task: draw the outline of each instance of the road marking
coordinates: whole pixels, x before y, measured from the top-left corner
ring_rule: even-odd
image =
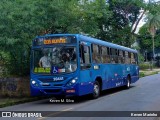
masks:
[[[62,113],[66,111],[72,110],[74,108],[69,108],[67,109],[61,110],[61,111],[50,114],[46,115],[46,117],[42,117],[37,119],[38,120],[42,120],[47,118],[47,117],[55,115]],[[53,110],[53,112],[54,112],[54,111]],[[55,116],[55,117],[56,117],[57,116]]]
[[[68,111],[73,109],[74,108],[70,108],[62,110],[63,111]]]

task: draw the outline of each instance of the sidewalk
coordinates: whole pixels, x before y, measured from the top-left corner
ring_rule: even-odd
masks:
[[[0,108],[2,108],[8,106],[19,104],[23,103],[30,102],[38,100],[45,99],[45,97],[31,97],[17,98],[5,97],[1,97],[0,95]]]
[[[140,70],[140,72],[147,72],[145,71],[152,72],[160,72],[160,68],[153,68],[155,69],[150,70],[152,69]]]
[[[140,73],[142,73],[146,76],[155,74],[159,74],[160,72],[160,68],[155,68],[151,70],[150,69],[142,70],[140,70]]]

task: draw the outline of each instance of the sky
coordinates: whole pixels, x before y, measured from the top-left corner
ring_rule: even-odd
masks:
[[[140,28],[146,23],[144,19],[145,18],[145,14],[142,19],[140,21],[135,32],[136,33],[138,33]]]
[[[160,1],[160,0],[152,0],[150,1],[155,1],[156,2]],[[144,0],[145,2],[149,2],[149,0]]]
[[[145,14],[144,16],[140,21],[137,27],[137,31],[136,29],[135,33],[138,33],[140,28],[146,23],[144,19],[145,18]],[[154,0],[156,2],[160,2],[160,0]],[[145,2],[149,2],[149,0],[144,0]],[[152,1],[154,1],[152,0],[150,0]]]

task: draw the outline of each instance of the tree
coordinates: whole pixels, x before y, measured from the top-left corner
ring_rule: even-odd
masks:
[[[160,41],[159,43],[160,36],[158,27],[159,25],[159,19],[160,11],[159,13],[160,6],[159,2],[152,1],[152,3],[151,0],[150,0],[148,4],[147,5],[146,21],[146,25],[145,23],[141,28],[139,32],[138,38],[140,42],[139,41],[140,45],[142,54],[143,53],[147,51],[149,53],[153,52],[152,57],[156,57],[153,55],[155,54],[154,50],[155,52],[154,48],[156,49],[157,47],[157,50],[160,46]],[[151,40],[152,38],[152,42]]]
[[[106,0],[91,0],[93,1],[86,0],[82,0],[82,3],[79,3],[79,0],[47,0],[49,1],[41,0],[0,0],[0,32],[1,30],[0,39],[0,56],[2,56],[4,62],[10,73],[14,74],[23,75],[29,75],[30,49],[32,39],[36,36],[47,34],[62,33],[80,33],[95,37],[104,40],[130,47],[130,46],[134,41],[134,31],[136,27],[135,23],[138,24],[141,15],[139,9],[145,9],[145,6],[142,0],[110,0],[106,4]]]
[[[147,19],[148,17],[148,21],[147,21],[149,33],[150,33],[152,37],[153,47],[152,46],[153,50],[153,59],[155,59],[155,53],[154,48],[155,44],[154,43],[154,39],[156,32],[156,31],[160,26],[160,15],[158,15],[148,14]]]
[[[110,10],[113,11],[113,15],[109,23],[107,23],[111,28],[112,33],[111,38],[113,42],[129,47],[135,42],[135,36],[136,38],[135,32],[140,20],[141,20],[143,16],[146,11],[146,7],[145,3],[141,0],[109,0]],[[141,11],[141,10],[143,10],[142,14]]]
[[[29,74],[30,58],[30,50],[31,42],[34,37],[38,35],[42,35],[50,32],[47,31],[51,29],[53,33],[58,33],[59,31],[62,33],[67,33],[74,31],[76,27],[73,27],[74,25],[77,26],[76,22],[78,18],[76,15],[79,12],[74,12],[79,8],[75,7],[77,2],[73,0],[68,1],[64,0],[45,1],[43,0],[13,0],[15,1],[9,0],[1,0],[0,3],[0,32],[1,30],[0,39],[0,55],[2,55],[5,66],[8,70],[9,74],[23,75],[27,75]]]
[[[81,32],[100,39],[107,40],[104,33],[104,26],[106,26],[107,21],[111,18],[112,14],[112,11],[109,11],[109,6],[110,5],[106,4],[106,0],[97,0],[90,2],[84,0],[82,5],[81,3],[80,6],[80,12],[81,16],[80,21],[81,19],[81,25],[80,23],[82,31]]]

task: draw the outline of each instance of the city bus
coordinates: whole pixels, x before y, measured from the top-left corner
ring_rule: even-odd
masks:
[[[48,34],[43,36],[39,36],[34,39],[32,43],[32,48],[30,77],[30,81],[31,95],[34,96],[80,96],[90,94],[94,98],[98,98],[101,92],[101,91],[112,88],[123,86],[130,89],[130,84],[135,83],[139,78],[139,72],[137,51],[133,49],[118,45],[108,42],[94,38],[83,35],[77,34]]]

